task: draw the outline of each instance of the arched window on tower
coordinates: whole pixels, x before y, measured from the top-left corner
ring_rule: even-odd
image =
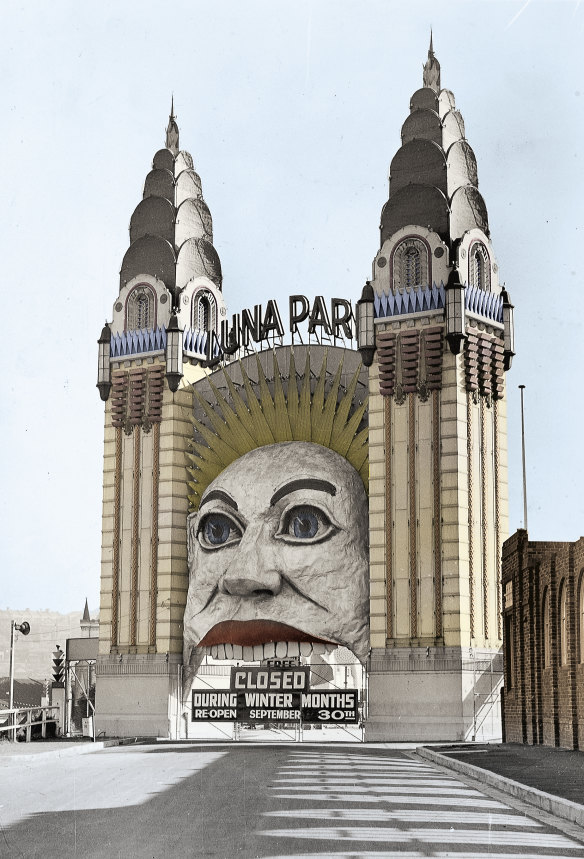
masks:
[[[201,331],[217,330],[217,319],[216,302],[214,297],[210,291],[206,290],[195,294],[193,301],[192,327]]]
[[[567,665],[568,661],[567,630],[568,632],[567,607],[567,592],[566,581],[563,580],[560,587],[560,597],[559,601],[560,617],[560,665]]]
[[[428,285],[428,253],[425,243],[415,238],[406,238],[396,248],[393,255],[393,289],[406,288],[423,285]]]
[[[475,241],[470,250],[469,261],[469,284],[486,291],[490,291],[490,262],[488,252],[484,244]]]
[[[543,598],[543,667],[545,668],[549,667],[551,663],[550,658],[550,610],[549,589],[546,588]]]
[[[129,295],[127,304],[126,323],[126,330],[134,330],[149,329],[154,327],[154,296],[152,290],[145,286],[138,286]]]

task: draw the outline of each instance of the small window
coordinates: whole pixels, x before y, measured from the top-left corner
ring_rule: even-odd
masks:
[[[567,665],[568,661],[568,652],[567,633],[568,629],[567,614],[567,589],[565,580],[563,580],[560,589],[560,599],[559,603],[560,607],[560,665]]]
[[[549,667],[551,663],[550,656],[550,611],[549,590],[546,589],[543,600],[543,667],[545,668]]]
[[[471,286],[474,286],[486,291],[490,290],[490,262],[488,252],[486,248],[482,243],[476,242],[471,247],[469,258],[469,282]]]
[[[428,254],[426,246],[422,241],[414,238],[408,238],[401,242],[394,251],[393,260],[393,283],[394,289],[403,288],[409,288],[422,285],[427,285],[429,280],[428,273]]]
[[[195,295],[193,301],[193,318],[192,327],[201,331],[207,331],[216,330],[217,326],[216,302],[214,297],[211,292],[206,290]]]
[[[154,297],[152,291],[146,287],[140,286],[133,290],[130,294],[127,305],[126,330],[139,330],[154,328]]]

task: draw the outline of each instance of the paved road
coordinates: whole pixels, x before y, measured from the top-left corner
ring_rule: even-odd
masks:
[[[191,746],[151,745],[107,749],[86,755],[3,761],[0,777],[0,857],[86,858],[97,859],[181,859],[185,857],[250,857],[307,857],[357,859],[361,857],[454,857],[458,859],[584,857],[584,844],[422,761],[394,749],[370,746],[249,746]]]

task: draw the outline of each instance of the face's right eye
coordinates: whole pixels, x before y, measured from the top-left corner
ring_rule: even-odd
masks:
[[[241,529],[235,521],[225,514],[216,512],[218,513],[209,513],[205,515],[200,523],[197,536],[202,547],[208,549],[215,549],[224,547],[240,540],[242,535]]]

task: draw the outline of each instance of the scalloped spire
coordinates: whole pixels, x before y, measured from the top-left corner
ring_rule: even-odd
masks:
[[[166,146],[155,153],[151,170],[146,177],[142,200],[133,212],[130,222],[130,245],[124,256],[120,273],[120,288],[139,274],[148,274],[160,278],[171,292],[182,289],[194,276],[206,276],[221,290],[222,278],[220,261],[213,244],[213,231],[211,214],[203,198],[201,180],[194,169],[192,156],[186,150],[179,150],[179,132],[174,111],[174,100],[172,96],[168,127],[166,133]]]
[[[171,99],[171,112],[170,112],[168,125],[166,131],[166,147],[176,156],[179,151],[179,131],[174,112],[174,106],[173,93]]]
[[[478,190],[478,176],[475,156],[466,138],[463,118],[456,108],[453,94],[448,90],[440,89],[440,65],[433,53],[433,35],[431,31],[427,62],[424,67],[424,86],[413,94],[410,103],[410,112],[402,127],[402,144],[391,162],[389,198],[383,209],[381,219],[381,244],[398,230],[408,225],[415,225],[435,231],[451,246],[468,230],[477,228],[489,235],[488,216],[485,203]]]
[[[439,92],[441,87],[440,82],[440,64],[434,55],[433,46],[433,34],[431,29],[430,44],[428,52],[428,58],[423,68],[423,86],[432,89],[437,93]]]

